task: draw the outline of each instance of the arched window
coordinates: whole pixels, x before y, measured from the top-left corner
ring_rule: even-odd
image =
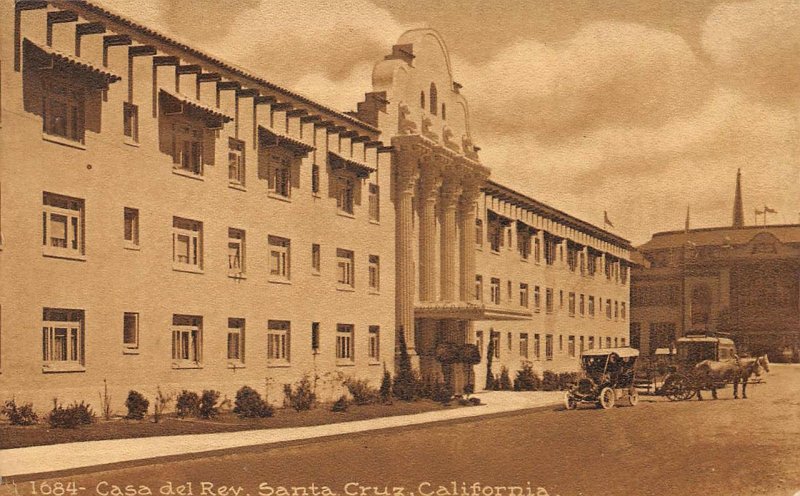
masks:
[[[429,95],[430,103],[430,113],[436,116],[438,109],[437,94],[437,90],[435,84],[431,82]]]
[[[424,91],[421,91],[420,94],[420,107],[424,109],[425,107],[425,95]]]
[[[442,103],[441,108],[441,116],[443,120],[446,120],[446,108],[445,103]]]

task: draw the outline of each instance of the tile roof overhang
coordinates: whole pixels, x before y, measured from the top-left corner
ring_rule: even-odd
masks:
[[[88,84],[97,89],[107,89],[110,84],[119,81],[121,77],[106,69],[97,67],[73,56],[63,53],[48,46],[40,45],[26,38],[23,42],[24,52],[29,64],[37,70],[57,70],[69,73],[75,73],[83,76]]]
[[[262,146],[268,147],[281,146],[287,148],[296,156],[306,156],[315,149],[315,147],[288,135],[266,127],[259,125],[259,140]]]
[[[362,178],[370,177],[368,176],[377,169],[371,167],[364,163],[347,158],[336,152],[328,150],[329,163],[332,170],[344,169],[355,173],[357,177]]]
[[[214,128],[220,128],[222,124],[232,121],[233,118],[225,114],[218,109],[207,105],[180,94],[166,90],[162,88],[160,92],[162,111],[167,115],[183,114],[202,118],[206,123],[207,127]]]

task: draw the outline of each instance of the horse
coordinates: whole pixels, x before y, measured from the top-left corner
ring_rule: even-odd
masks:
[[[698,400],[703,400],[700,387],[705,386],[711,389],[713,399],[718,399],[716,384],[732,382],[734,391],[734,399],[738,399],[738,388],[740,381],[742,385],[742,398],[747,400],[746,391],[746,386],[751,376],[759,376],[764,372],[769,372],[769,362],[766,354],[755,358],[736,358],[731,360],[721,361],[705,360],[698,363],[695,367],[695,373],[696,391]]]

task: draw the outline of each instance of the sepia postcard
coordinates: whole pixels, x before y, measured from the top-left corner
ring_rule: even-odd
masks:
[[[0,0],[0,496],[387,496],[800,495],[800,0],[534,0],[421,2],[406,0]]]

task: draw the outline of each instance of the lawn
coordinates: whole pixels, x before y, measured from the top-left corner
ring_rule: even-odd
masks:
[[[392,405],[375,404],[359,406],[351,405],[347,411],[342,413],[330,412],[330,405],[322,405],[311,410],[298,412],[288,408],[276,409],[274,417],[259,419],[242,419],[230,412],[225,412],[210,420],[195,418],[180,419],[173,415],[164,415],[159,423],[155,423],[150,419],[139,421],[114,418],[110,420],[98,419],[91,425],[70,429],[51,428],[45,419],[41,419],[39,425],[29,426],[13,426],[7,423],[0,423],[0,450],[30,446],[100,440],[242,431],[250,430],[309,426],[435,411],[457,407],[444,405],[428,400],[420,400],[411,402],[395,401]]]

